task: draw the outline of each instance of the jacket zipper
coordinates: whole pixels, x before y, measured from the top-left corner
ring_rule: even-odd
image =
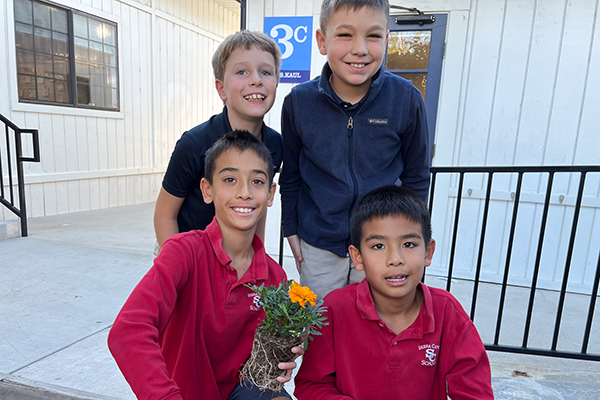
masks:
[[[347,125],[348,137],[349,142],[348,151],[348,157],[349,169],[352,180],[353,186],[353,198],[350,207],[349,211],[352,209],[357,199],[358,193],[358,187],[355,175],[353,169],[353,136],[353,117],[349,117]],[[349,223],[349,217],[348,219],[348,225]],[[349,230],[349,224],[348,227]]]

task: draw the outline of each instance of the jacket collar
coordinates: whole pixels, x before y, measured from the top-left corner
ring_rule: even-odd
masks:
[[[386,71],[383,63],[381,67],[374,76],[369,90],[365,96],[361,101],[363,105],[371,102],[377,95],[384,84]],[[333,90],[329,81],[332,74],[331,68],[327,61],[322,68],[322,72],[318,80],[318,92],[328,97],[333,101],[337,103],[333,95],[332,96]]]

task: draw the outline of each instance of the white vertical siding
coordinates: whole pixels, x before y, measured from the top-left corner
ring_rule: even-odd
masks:
[[[210,60],[216,47],[224,37],[239,29],[239,10],[217,4],[210,0],[80,0],[81,10],[118,22],[119,68],[121,111],[117,113],[74,110],[63,107],[25,106],[11,101],[12,95],[0,98],[0,112],[22,128],[39,128],[41,163],[25,163],[28,216],[50,215],[151,201],[155,200],[174,145],[184,131],[204,121],[223,107],[215,91]],[[9,0],[0,7],[0,20],[3,32],[0,36],[0,49],[4,55],[14,50],[12,13],[13,1]],[[1,85],[16,91],[16,72],[4,63],[0,63]],[[14,219],[13,214],[0,207],[0,219]],[[64,0],[68,7],[75,2]]]

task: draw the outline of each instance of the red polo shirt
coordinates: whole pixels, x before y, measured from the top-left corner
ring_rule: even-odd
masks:
[[[489,361],[481,340],[474,326],[458,301],[448,292],[420,284],[424,299],[419,315],[413,324],[398,335],[388,328],[377,314],[366,278],[361,283],[331,292],[325,299],[329,325],[321,328],[322,336],[317,336],[309,346],[295,381],[295,394],[298,400],[373,399],[413,399],[446,400],[448,395],[454,400],[470,399],[475,400],[493,399]]]
[[[255,253],[251,266],[241,279],[237,280],[237,272],[231,265],[231,259],[222,248],[223,238],[216,219],[203,231],[193,231],[177,235],[166,241],[153,266],[133,291],[117,317],[108,338],[110,350],[138,399],[226,399],[239,381],[239,370],[250,354],[255,330],[264,313],[255,303],[256,293],[245,287],[243,283],[277,285],[286,277],[282,268],[266,254],[261,240],[255,235],[253,242]]]

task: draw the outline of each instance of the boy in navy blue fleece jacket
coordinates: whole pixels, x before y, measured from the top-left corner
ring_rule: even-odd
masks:
[[[400,182],[415,191],[425,200],[428,194],[431,151],[427,130],[425,107],[420,93],[410,82],[387,71],[382,66],[386,51],[389,4],[387,0],[323,0],[316,38],[320,53],[329,57],[321,76],[294,88],[284,101],[282,113],[283,157],[284,163],[280,179],[283,229],[294,255],[302,284],[311,287],[320,298],[332,290],[363,279],[364,275],[354,268],[348,254],[350,215],[357,200],[376,187]]]

